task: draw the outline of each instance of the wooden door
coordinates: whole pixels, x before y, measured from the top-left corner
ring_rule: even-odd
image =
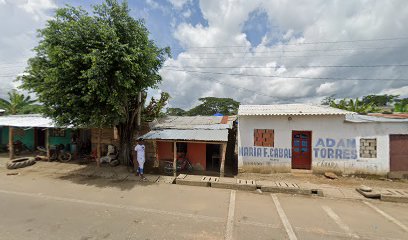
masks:
[[[390,171],[408,171],[408,135],[390,135]]]
[[[310,131],[292,131],[292,169],[306,169],[310,170],[311,168],[311,152],[312,132]]]

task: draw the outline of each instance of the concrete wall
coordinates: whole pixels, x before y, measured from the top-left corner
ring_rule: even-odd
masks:
[[[200,170],[205,170],[206,168],[206,144],[204,143],[194,143],[190,142],[188,143],[187,144],[187,156],[186,156],[195,169]],[[158,141],[157,144],[157,148],[158,156],[159,160],[162,160],[173,161],[173,142],[162,142]]]
[[[158,141],[157,144],[158,159],[161,160],[173,161],[173,143],[171,142],[164,142]]]
[[[385,174],[389,171],[389,134],[408,134],[408,124],[404,123],[348,123],[344,121],[344,116],[292,116],[290,121],[287,116],[239,116],[238,137],[238,148],[239,156],[238,158],[239,168],[250,170],[269,169],[273,171],[285,172],[291,170],[291,157],[292,131],[297,130],[312,131],[312,171],[324,171],[329,170],[348,173]],[[274,129],[274,147],[254,147],[254,129]],[[377,145],[376,158],[366,158],[360,157],[360,139],[364,138],[376,139]]]
[[[192,164],[195,170],[205,170],[206,168],[206,144],[204,143],[188,143],[187,146],[187,157]]]

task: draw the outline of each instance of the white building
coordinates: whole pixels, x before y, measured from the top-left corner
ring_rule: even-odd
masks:
[[[400,173],[408,170],[408,118],[392,119],[389,115],[377,116],[361,115],[338,109],[322,106],[316,106],[301,104],[289,104],[285,105],[240,105],[238,115],[238,167],[248,171],[259,171],[288,172],[294,169],[300,169],[311,170],[315,172],[331,170],[336,172],[370,174],[378,174],[383,175],[392,172]]]

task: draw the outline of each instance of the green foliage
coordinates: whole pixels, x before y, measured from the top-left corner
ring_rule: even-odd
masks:
[[[200,115],[213,115],[216,113],[220,113],[224,115],[236,115],[238,111],[238,108],[240,103],[230,98],[229,98],[204,97],[206,98],[199,98],[199,99],[202,103],[199,105],[193,108],[187,112],[187,115],[191,116]]]
[[[10,100],[0,99],[0,108],[5,110],[7,115],[8,114],[20,114],[37,113],[41,112],[42,106],[40,105],[35,105],[36,100],[31,100],[31,97],[18,92],[14,89],[12,91],[8,92],[9,99]]]
[[[394,106],[394,112],[408,112],[408,98],[403,98],[405,99],[400,99],[396,100],[396,102]]]
[[[335,100],[335,95],[330,95],[332,96],[328,96],[321,100],[321,105],[331,105],[336,99]]]
[[[21,79],[23,83],[22,87],[36,93],[45,108],[45,114],[54,119],[58,124],[80,126],[108,126],[117,125],[120,137],[121,158],[125,163],[129,163],[130,151],[130,143],[136,130],[137,115],[139,107],[138,94],[150,87],[155,87],[162,80],[158,72],[169,52],[168,48],[162,49],[157,47],[153,41],[148,38],[149,33],[145,26],[143,21],[132,18],[129,14],[128,6],[126,2],[120,4],[114,0],[106,0],[105,2],[94,7],[92,15],[80,8],[68,7],[57,9],[55,17],[47,22],[46,28],[39,30],[40,43],[34,50],[37,55],[30,59],[26,74]]]
[[[180,108],[168,108],[166,112],[166,115],[173,116],[183,116],[187,115],[187,112],[184,110]]]
[[[386,94],[382,95],[371,95],[365,96],[362,98],[362,102],[366,104],[372,104],[378,107],[382,107],[387,106],[393,103],[399,96],[400,95],[389,95]]]
[[[167,92],[162,92],[159,100],[152,97],[149,104],[144,108],[142,112],[143,120],[146,121],[151,121],[162,116],[164,116],[164,114],[162,111],[166,105],[170,96]]]
[[[355,100],[351,99],[347,99],[346,98],[342,99],[337,102],[333,100],[328,104],[332,107],[341,109],[354,112],[361,113],[365,113],[378,111],[375,107],[374,103],[369,103],[367,104],[357,98]]]

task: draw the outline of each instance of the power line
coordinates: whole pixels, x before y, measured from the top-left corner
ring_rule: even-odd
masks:
[[[192,65],[186,66],[180,66],[166,65],[162,67],[165,68],[199,68],[208,69],[212,68],[216,69],[218,68],[223,69],[227,69],[232,68],[230,69],[238,68],[259,69],[274,69],[283,67],[287,69],[296,68],[372,68],[393,67],[408,67],[408,64],[381,64],[379,65],[322,65],[300,66],[284,66],[286,65],[278,66],[269,66],[271,67],[263,66],[190,66]]]
[[[253,51],[230,52],[191,52],[189,53],[200,54],[216,55],[239,54],[245,54],[249,53],[254,54],[275,53],[297,52],[318,52],[339,51],[355,51],[374,50],[378,50],[395,49],[408,48],[404,46],[400,46],[398,47],[372,47],[352,48],[347,48],[327,49],[320,49],[300,50],[287,50],[283,49],[279,50]]]
[[[218,72],[196,71],[192,70],[174,69],[169,69],[169,68],[165,70],[172,71],[186,72],[195,73],[207,74],[224,75],[236,76],[249,77],[259,77],[272,78],[276,78],[299,79],[303,79],[324,80],[330,80],[351,81],[408,81],[408,79],[398,79],[380,78],[376,79],[368,78],[346,78],[324,77],[306,77],[290,76],[268,75],[245,74],[241,73],[226,73]]]
[[[273,46],[287,46],[296,45],[294,46],[300,45],[304,45],[325,44],[334,44],[343,43],[362,42],[366,42],[387,41],[407,40],[408,38],[408,37],[396,37],[394,38],[387,38],[367,39],[346,40],[332,41],[322,41],[310,42],[290,43],[281,43]],[[193,49],[212,48],[239,48],[250,47],[252,46],[244,45],[221,45],[219,46],[195,46],[183,48],[172,48],[175,49]]]

